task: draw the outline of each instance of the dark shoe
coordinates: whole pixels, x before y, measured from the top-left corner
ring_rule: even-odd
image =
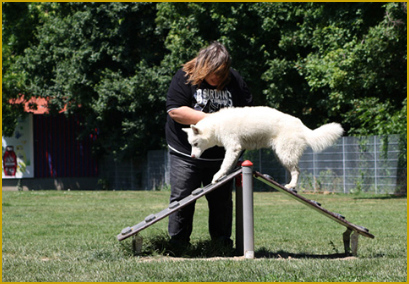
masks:
[[[233,247],[233,242],[230,238],[220,237],[216,239],[212,239],[212,242],[216,245],[218,245],[227,249],[232,249]]]
[[[181,256],[187,253],[191,247],[191,245],[189,241],[181,240],[173,238],[171,238],[169,242],[169,253],[175,256]]]
[[[230,238],[226,238],[220,237],[222,238],[214,239],[211,242],[213,246],[214,253],[219,256],[231,256],[235,255],[235,251],[233,248],[233,242]]]

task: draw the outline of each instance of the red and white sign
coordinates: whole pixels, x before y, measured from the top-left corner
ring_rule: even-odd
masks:
[[[19,122],[12,136],[10,137],[2,137],[2,179],[23,178],[34,178],[34,160],[33,137],[33,123],[32,114],[26,114]]]
[[[3,156],[3,170],[5,175],[8,176],[14,177],[16,175],[17,165],[17,159],[16,155],[14,151],[14,147],[12,146],[7,146],[6,149],[6,151]]]

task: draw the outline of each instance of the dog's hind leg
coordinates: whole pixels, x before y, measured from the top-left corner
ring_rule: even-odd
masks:
[[[275,151],[277,157],[284,167],[290,172],[291,176],[290,183],[284,186],[289,189],[291,188],[295,188],[297,185],[299,174],[298,162],[305,148],[303,142],[298,139],[282,139],[279,143],[275,143],[273,148]]]
[[[290,171],[291,177],[290,183],[285,185],[286,188],[289,189],[295,188],[297,184],[299,175],[299,170],[298,166],[294,166],[290,169],[286,168]]]
[[[228,172],[237,162],[240,156],[242,149],[238,147],[234,149],[227,149],[225,155],[225,157],[223,161],[220,169],[213,177],[212,183],[214,184],[215,183],[228,173]]]

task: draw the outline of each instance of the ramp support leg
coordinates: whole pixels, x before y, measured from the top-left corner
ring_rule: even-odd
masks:
[[[352,254],[353,256],[357,256],[358,244],[358,239],[359,235],[355,230],[351,236],[351,242]]]
[[[253,164],[249,161],[244,161],[242,165],[243,183],[243,190],[242,194],[243,204],[243,249],[245,258],[254,259],[254,227],[253,204],[253,169],[252,171]]]
[[[352,230],[348,228],[347,229],[343,234],[343,241],[344,245],[345,255],[350,255],[351,248],[350,247],[350,236],[352,232]]]
[[[135,234],[132,239],[132,251],[134,255],[134,256],[140,254],[142,250],[143,238],[137,234]]]
[[[352,253],[353,256],[357,256],[358,245],[358,241],[359,235],[357,232],[352,230],[348,228],[343,234],[343,238],[345,253],[346,255],[350,255]],[[352,232],[352,236],[351,234]]]
[[[235,186],[236,192],[236,252],[239,256],[244,254],[243,247],[243,197],[242,178],[242,174],[240,174],[240,175],[236,177],[236,182]]]

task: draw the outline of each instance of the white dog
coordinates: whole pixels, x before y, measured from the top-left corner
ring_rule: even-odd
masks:
[[[198,159],[205,150],[214,146],[222,146],[227,150],[220,169],[213,177],[212,183],[216,183],[221,177],[225,176],[228,172],[236,163],[242,150],[250,150],[264,148],[272,148],[275,152],[279,160],[282,164],[291,174],[291,180],[289,184],[285,185],[286,188],[294,188],[297,184],[299,174],[298,163],[306,147],[310,146],[314,152],[319,152],[332,145],[343,133],[343,129],[339,123],[332,123],[326,124],[314,130],[310,129],[303,124],[300,119],[268,107],[246,107],[242,108],[226,108],[214,113],[210,114],[196,124],[188,128],[183,129],[188,135],[188,140],[192,147],[191,157]]]

